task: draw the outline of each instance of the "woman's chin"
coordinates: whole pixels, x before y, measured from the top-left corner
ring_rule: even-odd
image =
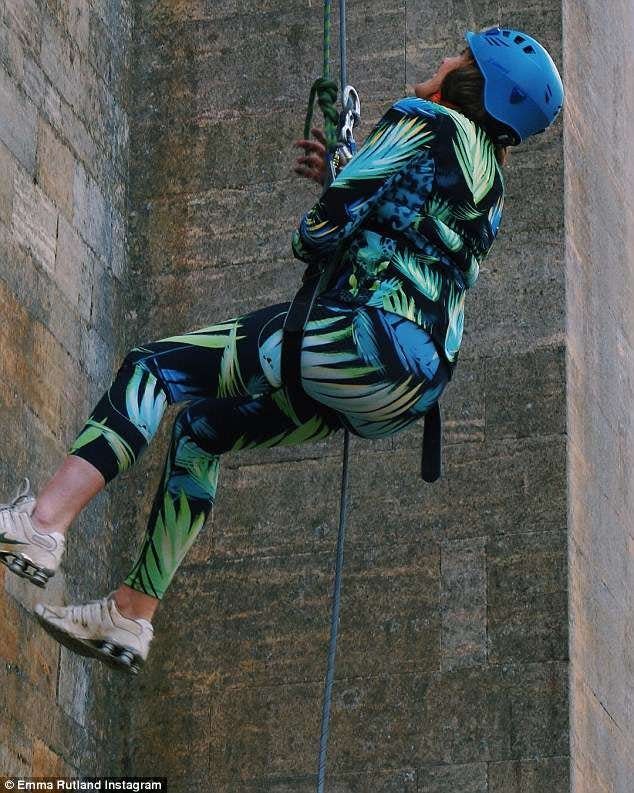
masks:
[[[423,99],[427,99],[434,93],[433,89],[429,86],[428,82],[423,83],[415,84],[413,88],[415,95],[419,98]]]

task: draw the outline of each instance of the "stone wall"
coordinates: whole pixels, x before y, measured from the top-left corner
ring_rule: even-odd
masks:
[[[0,0],[0,417],[0,501],[12,498],[23,476],[29,476],[35,493],[56,469],[92,406],[109,382],[117,358],[121,355],[127,272],[126,231],[128,168],[128,63],[132,16],[126,0]],[[109,511],[111,492],[102,492],[71,528],[62,569],[43,591],[0,567],[0,774],[92,774],[119,770],[122,736],[118,729],[126,687],[108,669],[68,652],[43,631],[30,613],[35,602],[71,603],[104,594],[112,579],[112,557],[121,540],[115,541]]]
[[[565,122],[568,415],[569,582],[572,790],[576,793],[628,793],[634,784],[634,664],[632,652],[634,633],[634,538],[632,518],[634,511],[634,427],[632,411],[634,376],[634,200],[632,193],[634,167],[629,146],[634,115],[634,55],[631,44],[634,33],[634,10],[631,5],[618,3],[605,6],[582,0],[564,3],[564,52],[569,94]]]
[[[444,479],[425,486],[418,476],[422,426],[378,444],[352,439],[351,507],[328,765],[330,790],[423,793],[562,793],[569,790],[566,496],[565,323],[562,122],[513,152],[506,172],[507,200],[501,231],[468,304],[461,363],[443,401],[446,445]],[[293,140],[301,135],[308,87],[321,68],[321,4],[256,0],[250,4],[144,0],[135,6],[134,100],[131,121],[131,264],[137,283],[139,341],[198,327],[292,297],[302,270],[290,254],[290,233],[319,191],[292,174]],[[214,514],[183,563],[156,615],[156,639],[132,711],[128,763],[136,773],[162,772],[176,790],[309,792],[314,784],[336,536],[341,436],[315,444],[226,455]],[[505,3],[505,18],[489,0],[450,4],[438,2],[368,1],[349,4],[349,74],[364,102],[361,141],[384,110],[463,44],[463,31],[501,22],[535,32],[561,64],[561,5],[551,0]],[[141,534],[160,473],[169,426],[168,420],[143,463],[149,486],[129,513]]]

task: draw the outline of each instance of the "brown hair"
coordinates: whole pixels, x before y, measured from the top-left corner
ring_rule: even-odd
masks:
[[[460,54],[468,53],[470,62],[466,65],[449,72],[444,78],[440,88],[441,98],[457,106],[464,115],[484,128],[495,142],[496,132],[508,130],[507,126],[503,124],[489,114],[484,107],[484,77],[474,58],[470,48],[466,47]],[[508,146],[493,142],[497,162],[501,165],[505,165],[508,157]]]

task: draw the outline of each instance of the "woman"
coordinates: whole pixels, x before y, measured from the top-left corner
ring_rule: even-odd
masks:
[[[558,115],[563,99],[562,81],[549,55],[536,40],[519,31],[497,28],[465,35],[468,45],[458,56],[446,58],[433,77],[414,86],[415,97],[401,99],[392,106],[301,222],[291,241],[294,255],[311,266],[335,256],[340,260],[334,279],[316,302],[307,325],[301,353],[302,384],[312,419],[301,424],[284,395],[280,375],[280,341],[288,302],[270,306],[210,326],[135,347],[125,357],[112,384],[96,406],[58,469],[36,498],[25,489],[0,508],[0,558],[11,570],[43,587],[59,566],[66,530],[85,505],[118,474],[130,468],[154,436],[167,404],[189,400],[174,422],[171,444],[138,558],[120,588],[87,604],[56,607],[38,603],[35,612],[46,630],[75,651],[98,658],[115,667],[136,672],[147,657],[153,634],[151,620],[179,565],[206,520],[215,499],[221,453],[247,448],[294,444],[320,439],[344,427],[364,438],[380,438],[399,432],[424,415],[441,395],[456,364],[462,336],[464,301],[497,234],[505,195],[502,171],[507,147],[544,130]],[[297,173],[323,183],[323,136],[320,141],[297,141],[306,153],[297,160]]]

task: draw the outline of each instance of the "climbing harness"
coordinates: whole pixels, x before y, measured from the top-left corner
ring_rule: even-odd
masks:
[[[339,0],[340,77],[342,101],[341,112],[336,111],[338,87],[330,78],[330,62],[331,0],[324,0],[323,76],[315,81],[311,88],[304,130],[304,138],[309,139],[315,97],[323,112],[326,142],[326,170],[324,193],[339,171],[357,152],[352,130],[360,121],[360,104],[358,92],[347,83],[346,18],[345,0]],[[306,405],[306,396],[301,384],[301,349],[304,330],[316,297],[326,289],[339,265],[339,258],[333,257],[327,262],[309,266],[304,273],[301,286],[291,302],[283,327],[281,359],[281,376],[287,398],[298,419],[303,422],[313,417],[316,409],[325,414],[334,412],[325,406]],[[349,430],[345,426],[339,521],[334,582],[332,598],[329,646],[324,690],[317,771],[317,793],[324,793],[326,757],[338,630],[344,544],[348,499]],[[437,400],[424,416],[424,427],[421,475],[426,482],[433,482],[440,476],[441,458],[441,421],[439,405]]]

